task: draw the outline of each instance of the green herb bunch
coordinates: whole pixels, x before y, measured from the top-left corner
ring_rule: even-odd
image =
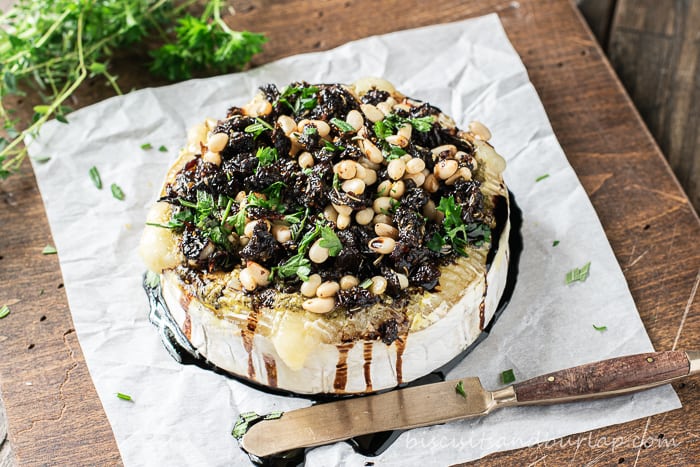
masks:
[[[222,0],[210,0],[200,16],[192,16],[187,11],[197,0],[175,2],[163,0],[55,0],[49,1],[17,0],[14,7],[0,17],[0,119],[5,137],[0,137],[0,178],[5,178],[18,169],[26,156],[26,150],[21,143],[26,136],[35,135],[42,124],[52,117],[66,124],[70,109],[65,103],[87,78],[104,77],[117,94],[121,94],[117,77],[110,73],[109,62],[116,50],[129,46],[147,48],[146,44],[154,44],[159,47],[151,51],[151,71],[172,80],[190,79],[193,70],[200,72],[226,72],[240,69],[250,61],[253,55],[260,52],[266,39],[260,34],[231,30],[221,18]],[[20,123],[3,104],[7,95],[23,96],[25,86],[35,88],[41,100],[34,107],[35,114],[29,127],[20,132],[17,127]]]

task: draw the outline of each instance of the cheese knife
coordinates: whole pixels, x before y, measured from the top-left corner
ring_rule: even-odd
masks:
[[[557,371],[540,376],[493,391],[484,390],[478,377],[470,377],[391,391],[379,394],[325,403],[283,413],[279,418],[263,420],[251,426],[240,440],[241,447],[250,454],[262,458],[300,448],[320,446],[362,435],[392,430],[404,430],[486,415],[496,409],[504,407],[551,404],[615,396],[659,386],[700,372],[700,351],[663,351],[619,357]]]

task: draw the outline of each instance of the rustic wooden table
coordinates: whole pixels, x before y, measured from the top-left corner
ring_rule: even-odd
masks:
[[[428,8],[417,0],[375,2],[370,0],[328,0],[323,2],[246,0],[237,2],[238,13],[230,22],[236,27],[265,32],[270,40],[256,64],[297,53],[326,49],[365,36],[497,12],[522,59],[549,115],[557,137],[591,198],[626,277],[643,320],[657,350],[700,347],[700,307],[694,299],[700,280],[700,221],[573,3],[566,0],[475,1],[433,0]],[[0,304],[11,304],[12,314],[0,322],[0,388],[7,412],[8,436],[15,463],[23,465],[112,465],[121,463],[116,443],[91,381],[73,328],[57,258],[40,254],[43,246],[53,241],[31,168],[26,163],[21,173],[0,184]],[[549,444],[488,456],[483,462],[490,464],[578,464],[691,465],[700,457],[700,411],[700,381],[696,378],[675,385],[684,407],[679,410],[570,437]],[[115,64],[124,89],[162,83],[146,79],[142,61],[129,56]],[[109,89],[91,82],[77,97],[76,106],[83,106],[108,96]],[[0,465],[10,461],[0,416]],[[10,104],[26,117],[31,111],[31,103],[18,100]]]

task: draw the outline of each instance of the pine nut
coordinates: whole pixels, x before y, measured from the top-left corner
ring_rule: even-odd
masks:
[[[391,107],[393,108],[393,106],[397,104],[397,102],[395,98],[390,95],[386,100],[385,102]]]
[[[489,129],[482,123],[478,121],[473,121],[469,123],[469,129],[479,140],[487,141],[491,139],[491,133]]]
[[[328,136],[331,130],[329,124],[322,120],[312,120],[312,122],[316,127],[318,131],[319,136],[322,138]]]
[[[325,219],[329,220],[334,223],[337,222],[338,214],[338,213],[332,205],[329,205],[324,208],[323,214]]]
[[[269,285],[269,278],[270,272],[268,269],[253,261],[247,261],[247,269],[258,286],[265,286]]]
[[[425,162],[420,158],[413,158],[406,163],[406,172],[410,174],[421,173],[425,168]]]
[[[435,193],[439,188],[439,183],[437,179],[434,174],[430,174],[426,176],[423,186],[424,189],[430,193]]]
[[[378,223],[374,225],[374,229],[377,236],[382,237],[390,237],[394,239],[398,238],[399,231],[394,227],[388,224],[384,223]]]
[[[424,216],[430,220],[435,221],[437,218],[437,213],[436,206],[433,200],[429,199],[427,203],[424,206],[422,211]]]
[[[254,291],[257,287],[257,283],[254,278],[252,272],[247,268],[242,268],[239,275],[239,280],[244,289],[248,291]]]
[[[393,183],[389,180],[385,180],[379,184],[377,188],[377,195],[381,197],[382,196],[388,196],[391,190]]]
[[[359,280],[356,276],[350,275],[344,275],[340,280],[340,289],[345,290],[355,287],[359,285]]]
[[[369,248],[375,252],[381,254],[390,254],[393,250],[396,243],[394,239],[389,237],[385,237],[376,237],[369,241],[368,244]]]
[[[221,164],[222,160],[221,156],[219,152],[206,151],[202,156],[202,160],[206,161],[207,162],[218,166]]]
[[[395,199],[398,199],[402,197],[405,191],[405,184],[403,181],[399,180],[395,182],[394,182],[389,193],[389,196]]]
[[[441,161],[435,165],[434,173],[439,179],[446,180],[457,172],[458,166],[458,162],[454,160],[450,159],[446,159]]]
[[[467,180],[471,180],[471,171],[466,167],[462,167],[453,175],[445,181],[445,185],[449,185],[450,186],[455,184],[457,180],[462,179]]]
[[[384,114],[385,116],[390,114],[391,112],[392,114],[392,106],[393,105],[388,102],[381,102],[376,105],[376,108]]]
[[[393,223],[393,219],[388,215],[382,213],[380,214],[376,214],[373,219],[372,223],[375,225],[379,223],[384,223],[390,225]]]
[[[318,288],[322,282],[322,277],[318,274],[314,274],[309,276],[307,281],[304,281],[301,286],[300,289],[301,294],[306,297],[316,297],[316,292]]]
[[[385,213],[389,212],[392,208],[395,201],[390,197],[386,196],[382,196],[374,200],[373,205],[374,212],[378,214],[381,213]]]
[[[405,123],[407,124],[402,125],[397,132],[397,134],[402,136],[407,139],[406,140],[410,141],[412,134],[412,125],[409,123]]]
[[[210,136],[208,140],[207,144],[209,151],[215,152],[219,152],[223,150],[226,146],[230,137],[225,133],[217,133]]]
[[[253,234],[255,228],[258,223],[264,222],[266,227],[267,227],[268,232],[270,229],[270,225],[269,221],[265,220],[253,220],[255,221],[248,222],[245,226],[244,231],[244,235],[250,238],[252,238]]]
[[[360,195],[364,193],[365,189],[365,185],[364,181],[358,178],[353,179],[344,181],[341,186],[343,190],[347,193],[353,193],[356,195]]]
[[[293,118],[285,115],[281,115],[277,121],[278,125],[282,130],[287,137],[296,130],[297,125]]]
[[[377,173],[375,170],[371,169],[365,169],[365,176],[363,177],[357,177],[362,179],[365,183],[366,186],[369,186],[377,182]]]
[[[338,205],[334,203],[332,205],[337,212],[344,215],[349,216],[352,214],[352,209],[350,206],[344,205]]]
[[[331,281],[324,282],[317,288],[316,295],[321,298],[333,297],[337,294],[340,289],[339,282]]]
[[[372,284],[369,289],[371,293],[375,295],[379,295],[383,294],[386,290],[388,282],[383,276],[375,276],[371,278]]]
[[[213,130],[218,124],[218,120],[214,118],[210,117],[206,117],[204,123],[208,130]]]
[[[336,226],[341,230],[344,230],[350,225],[351,221],[351,217],[343,214],[339,214],[336,222]]]
[[[389,161],[387,168],[387,174],[391,179],[395,180],[399,180],[404,174],[406,167],[405,162],[399,159]]]
[[[357,172],[357,165],[354,161],[350,160],[344,160],[334,165],[334,170],[338,175],[341,179],[347,180],[352,179],[356,176]]]
[[[371,161],[367,158],[368,157],[362,156],[358,162],[358,164],[363,166],[364,168],[368,169],[377,170],[381,168],[381,163],[376,163]],[[383,159],[382,157],[382,161],[383,163]]]
[[[236,194],[235,201],[240,204],[242,201],[246,200],[247,194],[245,191],[240,191]]]
[[[325,262],[329,256],[329,252],[328,248],[320,246],[321,239],[317,239],[312,245],[309,250],[308,255],[310,260],[315,263],[319,264]]]
[[[335,306],[335,300],[333,297],[323,298],[317,298],[311,298],[303,302],[302,305],[303,309],[310,312],[320,314],[324,314],[329,312],[333,310]]]
[[[404,103],[398,103],[393,106],[393,110],[396,111],[401,111],[410,112],[411,108],[412,107],[408,104]]]
[[[386,137],[385,140],[390,144],[403,148],[407,146],[409,141],[407,138],[399,134],[395,135],[391,135]]]
[[[364,119],[362,115],[359,111],[355,110],[351,110],[348,114],[346,118],[346,122],[352,126],[356,131],[363,127],[364,123]]]
[[[309,168],[313,166],[314,164],[314,159],[312,155],[308,152],[304,150],[299,156],[298,160],[299,166],[303,169]]]
[[[361,104],[361,109],[366,118],[373,123],[384,119],[385,115],[378,108],[371,104]]]
[[[372,220],[374,216],[374,210],[371,208],[366,208],[356,213],[355,218],[356,222],[360,225],[368,225]]]
[[[414,174],[409,174],[404,176],[404,180],[412,180],[416,187],[419,187],[423,185],[425,181],[426,177],[423,173],[418,173]]]
[[[242,109],[247,116],[254,117],[264,116],[269,114],[272,110],[272,106],[271,103],[263,98],[256,98],[251,102],[245,105],[244,105]]]
[[[468,158],[468,154],[463,151],[457,151],[457,152],[454,157],[455,160],[461,161],[465,160]]]
[[[188,130],[188,134],[187,138],[190,145],[199,146],[199,144],[205,140],[208,131],[204,123],[198,123],[193,126]]]
[[[406,275],[405,275],[401,273],[396,273],[399,283],[400,288],[403,289],[407,288],[409,285],[409,281]]]
[[[272,229],[272,233],[274,237],[277,241],[281,243],[286,243],[292,239],[291,229],[287,226],[281,225],[273,225]]]
[[[381,150],[368,139],[363,139],[365,140],[360,140],[362,147],[364,153],[370,161],[376,164],[381,164],[384,160]]]
[[[456,146],[450,144],[444,145],[433,148],[431,151],[433,155],[433,159],[435,159],[439,156],[452,157],[456,154],[457,150]]]
[[[364,180],[367,174],[367,169],[361,164],[357,162],[353,162],[355,167],[355,172],[356,170],[354,177],[362,179]]]

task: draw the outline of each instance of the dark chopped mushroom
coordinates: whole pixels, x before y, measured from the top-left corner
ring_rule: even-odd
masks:
[[[383,342],[387,345],[391,345],[394,341],[398,339],[399,331],[399,325],[396,319],[392,318],[382,323],[379,327],[378,331],[380,335]]]

